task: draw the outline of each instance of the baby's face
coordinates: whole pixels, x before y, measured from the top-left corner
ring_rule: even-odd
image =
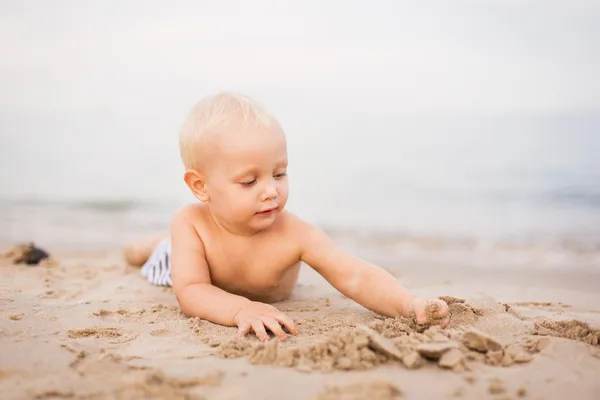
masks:
[[[219,135],[216,141],[211,164],[207,170],[206,188],[210,198],[209,203],[212,211],[217,218],[229,228],[244,232],[256,232],[267,228],[272,225],[285,206],[288,198],[287,157],[287,148],[285,136],[277,131],[272,131],[264,127],[255,127],[242,132],[227,132]]]

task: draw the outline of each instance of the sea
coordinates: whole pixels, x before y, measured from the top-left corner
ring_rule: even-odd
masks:
[[[478,266],[514,264],[514,251],[530,255],[519,262],[531,267],[534,253],[559,254],[557,262],[544,264],[568,268],[577,262],[600,270],[600,113],[440,114],[405,114],[387,111],[346,112],[342,109],[315,109],[310,112],[280,108],[279,117],[288,138],[290,193],[289,210],[320,226],[352,250],[371,248],[373,257],[411,247],[423,254],[447,255],[461,249],[464,263],[473,263],[473,251],[511,252],[512,257],[496,258],[495,264],[479,256]],[[182,204],[195,201],[185,186],[177,145],[177,133],[184,114],[173,112],[129,115],[124,111],[97,109],[73,112],[4,112],[0,117],[0,243],[7,246],[14,243],[33,241],[44,247],[66,250],[113,250],[138,237],[167,231],[171,216]]]

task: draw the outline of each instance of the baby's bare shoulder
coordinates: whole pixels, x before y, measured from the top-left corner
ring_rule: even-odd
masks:
[[[310,222],[305,220],[290,212],[285,212],[285,221],[282,225],[284,226],[285,235],[289,240],[294,242],[301,252],[305,251],[318,245],[321,246],[331,242],[331,240],[327,233],[320,227]]]
[[[311,231],[312,230],[317,228],[312,224],[292,213],[288,211],[281,212],[281,220],[278,228],[284,236],[298,240]]]
[[[175,225],[194,226],[198,230],[202,230],[206,225],[209,218],[208,213],[208,209],[206,205],[202,203],[191,203],[183,206],[178,209],[174,214],[172,220],[172,224]]]

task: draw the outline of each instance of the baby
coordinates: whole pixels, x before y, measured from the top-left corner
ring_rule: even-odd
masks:
[[[279,123],[262,105],[241,94],[222,93],[202,100],[195,105],[184,122],[180,134],[180,152],[185,169],[184,180],[191,192],[199,201],[182,207],[173,215],[168,239],[138,242],[125,247],[125,258],[132,265],[142,266],[142,274],[151,282],[158,285],[172,285],[176,297],[183,312],[221,325],[238,327],[240,334],[245,335],[252,331],[261,341],[269,340],[269,331],[281,340],[298,333],[294,321],[271,304],[287,299],[296,285],[301,261],[313,268],[341,293],[370,310],[388,317],[401,316],[414,318],[419,324],[437,324],[445,328],[449,317],[447,304],[441,300],[416,297],[398,283],[394,277],[384,269],[354,257],[336,246],[324,232],[285,209],[289,194],[287,169],[288,165],[286,137]],[[435,310],[431,321],[431,309]]]

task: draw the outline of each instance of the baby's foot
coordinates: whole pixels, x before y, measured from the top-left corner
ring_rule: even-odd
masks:
[[[146,261],[152,253],[159,242],[165,238],[162,236],[152,236],[138,239],[125,245],[122,250],[124,259],[130,266],[141,267]]]
[[[419,297],[415,297],[408,303],[404,315],[415,320],[418,325],[438,325],[442,328],[445,328],[449,322],[449,309],[447,304],[444,300]]]

